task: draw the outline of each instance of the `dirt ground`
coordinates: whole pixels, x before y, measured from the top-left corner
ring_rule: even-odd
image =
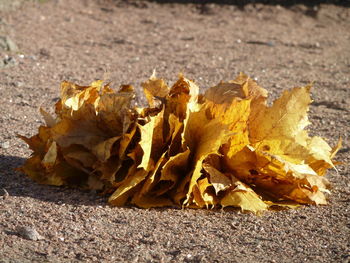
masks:
[[[350,8],[339,5],[324,4],[312,6],[294,5],[286,7],[278,5],[248,4],[244,6],[209,4],[202,5],[137,1],[48,0],[20,2],[0,5],[0,113],[0,193],[0,254],[0,262],[311,262],[350,262],[350,175],[349,170],[350,132]],[[43,122],[38,111],[40,106],[52,110],[53,103],[58,100],[60,82],[67,79],[84,85],[101,78],[112,81],[114,87],[129,83],[137,87],[151,75],[154,68],[159,76],[174,81],[180,71],[198,83],[203,90],[221,80],[231,80],[241,71],[254,78],[275,97],[285,89],[315,81],[313,92],[314,102],[310,110],[310,134],[325,136],[333,146],[341,135],[344,145],[336,158],[345,164],[338,167],[338,172],[329,170],[328,177],[333,185],[329,205],[320,207],[306,206],[300,209],[266,213],[260,216],[232,211],[217,211],[166,209],[113,208],[108,206],[105,199],[91,192],[39,185],[13,170],[31,154],[28,148],[15,134],[32,136]],[[17,230],[22,226],[29,226],[36,229],[43,238],[37,241],[24,239]]]

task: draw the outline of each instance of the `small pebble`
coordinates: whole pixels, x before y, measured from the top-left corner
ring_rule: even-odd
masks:
[[[4,149],[6,149],[10,147],[10,143],[7,141],[3,142],[1,142],[0,147]]]
[[[24,226],[26,227],[20,226],[22,227],[18,227],[17,230],[18,235],[26,239],[35,241],[40,240],[45,238],[41,236],[34,227]]]

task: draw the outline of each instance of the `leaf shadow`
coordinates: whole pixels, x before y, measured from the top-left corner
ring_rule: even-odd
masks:
[[[94,206],[108,206],[107,201],[107,197],[98,195],[96,192],[66,187],[61,187],[39,184],[29,178],[26,175],[14,170],[19,167],[24,163],[25,159],[17,156],[3,155],[0,154],[0,195],[4,194],[4,188],[8,193],[10,198],[14,196],[17,197],[26,197],[36,199],[45,202],[49,202],[59,204]]]
[[[24,174],[15,170],[15,169],[19,167],[24,163],[26,159],[17,156],[3,155],[0,154],[0,198],[5,193],[4,189],[8,192],[9,198],[14,197],[20,197],[31,198],[45,202],[78,206],[84,205],[87,206],[110,206],[107,202],[109,196],[101,196],[96,193],[97,192],[62,186],[62,187],[38,184]],[[168,207],[164,207],[145,209],[148,210],[164,211],[175,210],[182,210],[184,209],[176,205]],[[207,210],[203,213],[210,213],[221,214],[224,210],[215,208]],[[131,205],[124,206],[124,208],[132,210],[141,209]],[[194,209],[185,208],[189,211],[197,211],[198,209]],[[230,209],[232,210],[239,211],[235,207]]]
[[[108,201],[108,196],[102,196],[94,191],[83,190],[81,189],[63,186],[62,187],[38,184],[21,172],[16,171],[16,168],[20,167],[25,161],[27,159],[16,156],[4,155],[0,155],[0,200],[6,192],[9,194],[9,198],[14,197],[20,197],[31,198],[45,202],[70,205],[75,206],[101,206],[105,207],[109,206]],[[204,209],[194,208],[185,208],[174,205],[175,206],[149,208],[144,210],[152,210],[161,212],[172,211],[179,211],[185,209],[189,214],[199,210],[201,213],[212,214],[221,214],[228,211],[234,212],[243,215],[252,213],[246,212],[241,212],[237,207],[215,208]],[[122,208],[133,210],[141,209],[132,205],[127,205]]]

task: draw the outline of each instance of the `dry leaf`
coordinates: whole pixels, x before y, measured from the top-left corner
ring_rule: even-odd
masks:
[[[310,137],[304,128],[309,124],[307,114],[310,102],[310,85],[286,91],[271,106],[267,106],[267,91],[247,76],[241,73],[235,80],[220,83],[200,95],[198,85],[181,75],[172,87],[168,87],[165,81],[156,77],[155,73],[142,85],[149,107],[139,108],[133,105],[134,89],[129,85],[122,85],[119,91],[115,91],[101,81],[96,81],[88,86],[81,86],[68,82],[61,83],[61,98],[55,105],[56,118],[40,109],[47,126],[40,126],[38,134],[30,138],[21,137],[34,153],[19,169],[40,184],[65,185],[97,190],[110,195],[109,204],[117,206],[131,204],[144,208],[179,205],[195,208],[237,207],[244,211],[259,213],[270,208],[281,207],[295,208],[299,204],[326,204],[330,185],[324,174],[337,163],[331,161],[341,146],[341,141],[332,148],[320,137]]]

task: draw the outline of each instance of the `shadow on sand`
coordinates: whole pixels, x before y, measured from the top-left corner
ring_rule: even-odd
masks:
[[[102,197],[95,193],[95,192],[65,187],[60,187],[45,185],[41,185],[35,182],[22,173],[15,170],[16,168],[21,166],[25,161],[26,159],[15,156],[0,155],[0,195],[4,194],[4,189],[8,192],[9,196],[27,197],[40,200],[46,202],[50,202],[60,204],[80,205],[95,206],[100,205],[104,206],[107,205],[106,197]]]
[[[92,191],[81,190],[79,189],[67,187],[59,187],[39,184],[29,178],[24,174],[15,170],[15,169],[19,167],[24,163],[26,159],[14,156],[10,156],[0,155],[0,200],[7,191],[10,197],[13,196],[31,198],[45,202],[50,202],[50,203],[71,205],[76,206],[109,206],[107,202],[109,196],[101,196]],[[180,210],[183,208],[176,206],[172,206],[168,207],[151,208],[151,210],[165,211],[170,210]],[[222,213],[223,209],[213,209],[211,210],[205,210],[205,213]],[[128,205],[123,208],[133,209],[131,210],[138,209],[136,206]],[[225,208],[225,211],[238,211],[238,208]],[[193,209],[194,211],[198,209]]]

